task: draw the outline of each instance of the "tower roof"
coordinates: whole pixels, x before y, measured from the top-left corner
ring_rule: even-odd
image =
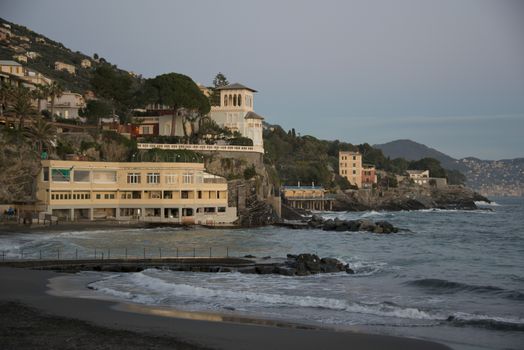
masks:
[[[239,83],[235,83],[224,86],[218,87],[217,90],[240,90],[244,89],[249,90],[253,92],[257,92],[257,91],[251,88],[245,86]]]
[[[265,119],[261,116],[252,111],[250,111],[245,115],[244,119],[256,119],[263,120]]]

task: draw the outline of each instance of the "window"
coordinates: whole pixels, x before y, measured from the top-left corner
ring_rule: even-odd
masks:
[[[218,207],[218,212],[221,213],[225,213],[226,211],[226,207]]]
[[[71,169],[52,169],[51,177],[53,182],[69,182],[70,180],[70,173]]]
[[[54,200],[55,198],[55,194],[51,194],[51,199]]]
[[[90,172],[85,170],[75,170],[73,176],[75,182],[89,182],[90,180]]]
[[[96,183],[115,183],[116,181],[116,171],[94,171],[93,174],[93,182]]]
[[[228,96],[226,95],[224,95],[224,106],[228,106]]]
[[[148,173],[147,176],[147,183],[151,183],[156,184],[160,183],[160,174],[158,173]]]
[[[233,98],[233,106],[237,106],[237,95],[234,95]]]
[[[43,181],[47,182],[48,180],[49,182],[49,167],[44,167],[42,171],[43,173]]]
[[[202,191],[197,191],[197,197],[198,199],[202,199]]]
[[[101,199],[101,194],[96,194],[96,199]]]
[[[193,183],[193,174],[191,173],[185,173],[183,176],[183,182],[184,184],[188,184]]]
[[[356,160],[356,156],[353,156],[353,160]]]
[[[168,184],[173,184],[177,183],[177,175],[175,174],[169,174],[165,175],[165,183]]]
[[[241,99],[242,101],[241,96],[239,93],[237,98],[238,104],[238,106],[241,106]]]
[[[141,191],[133,191],[132,194],[132,198],[135,199],[141,199],[141,193],[142,195]]]
[[[353,170],[353,175],[356,175],[356,170]]]
[[[161,191],[150,191],[149,194],[149,198],[152,199],[161,199]]]
[[[181,191],[181,198],[184,199],[188,199],[189,197],[189,191]]]
[[[141,181],[141,177],[140,173],[128,173],[127,176],[127,183],[140,183]]]
[[[104,199],[114,199],[115,197],[115,195],[113,194],[105,194],[104,197]]]

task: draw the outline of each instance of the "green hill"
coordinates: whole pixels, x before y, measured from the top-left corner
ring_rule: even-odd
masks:
[[[23,65],[40,73],[56,81],[66,89],[75,92],[82,93],[87,90],[91,90],[90,81],[93,70],[101,64],[111,64],[101,57],[98,61],[85,54],[78,51],[73,51],[62,44],[31,30],[24,26],[9,22],[0,17],[0,26],[7,24],[11,26],[10,30],[13,35],[9,40],[0,42],[0,60],[13,60],[13,55],[28,52],[36,52],[40,56],[34,59],[28,59],[28,63],[22,63]],[[64,71],[58,71],[53,68],[57,60],[69,64],[74,65],[76,69],[75,76]],[[82,68],[80,64],[83,59],[89,59],[92,65],[91,68]],[[116,65],[111,65],[117,72],[129,74],[129,72],[117,68]],[[20,39],[19,37],[25,37],[29,38],[29,42]],[[19,53],[14,49],[18,47]]]

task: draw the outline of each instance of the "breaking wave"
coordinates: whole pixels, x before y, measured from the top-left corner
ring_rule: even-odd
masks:
[[[430,291],[443,294],[461,292],[468,292],[500,296],[508,299],[524,301],[524,293],[513,290],[509,290],[494,286],[486,285],[472,285],[440,279],[421,279],[407,282],[406,284],[418,287]]]

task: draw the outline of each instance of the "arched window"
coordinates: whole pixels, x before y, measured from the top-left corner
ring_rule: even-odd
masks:
[[[241,96],[239,93],[237,97],[238,105],[239,106],[243,105],[242,104],[241,102],[242,100]]]
[[[229,105],[231,105],[233,104],[232,101],[233,103],[232,99],[232,95],[228,95]]]
[[[237,94],[233,95],[233,106],[237,106],[237,95],[235,95]]]
[[[224,106],[228,106],[228,96],[226,95],[224,95]]]

